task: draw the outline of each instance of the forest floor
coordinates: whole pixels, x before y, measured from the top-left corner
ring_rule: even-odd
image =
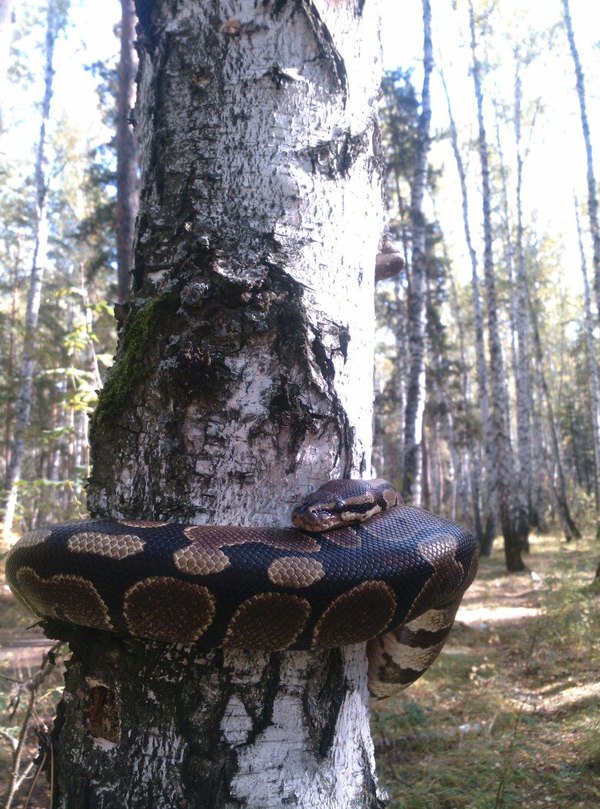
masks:
[[[568,543],[549,536],[531,536],[531,552],[525,559],[529,570],[521,574],[506,574],[500,540],[491,557],[482,560],[477,578],[465,597],[450,638],[440,658],[423,678],[398,697],[373,703],[373,728],[380,779],[390,796],[389,809],[594,809],[600,808],[600,590],[591,586],[600,554],[600,544],[588,538]]]
[[[527,573],[506,575],[500,541],[491,558],[482,560],[478,577],[465,597],[451,636],[440,658],[420,681],[398,697],[373,702],[373,729],[379,776],[390,797],[389,809],[596,809],[600,806],[600,591],[591,586],[600,551],[600,544],[588,538],[566,544],[555,537],[532,537]],[[26,629],[32,620],[21,611],[6,587],[0,587],[0,805],[8,782],[11,758],[9,736],[16,738],[29,691],[18,685],[37,671],[44,651],[50,647],[38,628]],[[58,666],[40,687],[29,734],[24,747],[23,767],[36,756],[38,735],[45,735],[60,688],[60,670]],[[14,809],[46,809],[50,806],[45,775],[40,777],[28,805],[25,798],[35,773],[34,767],[13,805]]]

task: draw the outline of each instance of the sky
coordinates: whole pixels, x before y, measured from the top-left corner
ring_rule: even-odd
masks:
[[[529,140],[529,150],[524,169],[525,221],[541,235],[546,233],[556,240],[557,250],[563,254],[561,282],[580,288],[579,255],[574,221],[573,202],[574,192],[582,202],[586,196],[586,164],[572,61],[564,31],[557,30],[552,43],[523,75],[525,99],[533,103],[538,97],[542,106]],[[466,3],[459,0],[455,11],[450,0],[435,0],[432,4],[434,52],[437,66],[442,65],[449,85],[455,119],[470,123],[461,130],[465,142],[476,135],[473,83],[469,73],[469,51],[456,45],[465,39]],[[381,31],[385,68],[413,66],[415,82],[419,87],[422,44],[421,3],[398,0],[383,0],[384,25]],[[570,0],[571,16],[585,76],[588,112],[599,173],[600,169],[600,117],[598,113],[600,86],[600,4],[581,0]],[[446,238],[453,244],[460,277],[461,260],[465,274],[471,270],[466,259],[459,198],[457,194],[455,161],[448,140],[433,145],[430,157],[433,165],[444,169],[436,206]],[[562,0],[501,0],[499,4],[507,30],[517,29],[525,40],[528,25],[543,31],[562,18]],[[489,140],[494,137],[492,100],[512,99],[513,76],[510,48],[500,54],[499,67],[491,78],[484,78],[485,111]],[[432,82],[433,130],[441,133],[447,125],[446,103],[439,79],[435,73]],[[477,218],[479,166],[475,149],[462,151],[470,170],[471,205],[475,228],[479,224]],[[504,151],[510,156],[510,140],[504,139]]]
[[[585,198],[585,160],[572,64],[564,33],[558,30],[552,43],[524,74],[525,97],[531,102],[539,97],[543,106],[532,133],[525,169],[525,204],[527,221],[542,233],[550,233],[564,249],[566,274],[579,278],[576,240],[573,222],[573,192]],[[94,141],[100,133],[96,112],[95,79],[84,68],[87,64],[119,53],[114,27],[120,16],[120,0],[72,0],[70,29],[57,48],[54,116],[67,116],[83,135]],[[466,2],[459,0],[455,11],[452,0],[435,0],[432,5],[434,50],[437,66],[442,65],[450,88],[455,118],[463,123],[460,131],[465,143],[474,136],[475,111],[468,48],[459,46],[465,40]],[[414,67],[414,81],[419,87],[422,40],[421,4],[416,0],[381,0],[383,17],[382,42],[385,68]],[[600,117],[598,113],[600,86],[600,49],[594,47],[600,38],[600,4],[586,0],[571,0],[573,23],[586,78],[589,116],[600,166]],[[454,161],[448,140],[440,140],[432,146],[431,163],[444,171],[436,206],[446,238],[455,245],[458,267],[466,266]],[[518,27],[525,37],[528,24],[544,30],[561,17],[562,0],[499,0],[507,29]],[[489,129],[493,137],[491,100],[512,97],[512,74],[510,48],[498,53],[499,67],[486,81],[486,112],[490,117]],[[447,126],[446,105],[438,75],[432,77],[433,132],[441,133]],[[478,228],[477,209],[478,162],[474,148],[464,150],[471,180],[474,227]],[[2,147],[26,159],[31,156],[31,142],[20,134],[13,142]],[[14,98],[15,104],[26,102],[30,108],[31,99]],[[505,149],[509,157],[511,138],[506,138]]]

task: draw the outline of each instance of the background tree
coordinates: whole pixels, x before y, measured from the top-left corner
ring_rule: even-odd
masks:
[[[419,504],[421,500],[420,472],[421,468],[421,446],[425,400],[425,331],[426,313],[425,309],[426,281],[426,228],[423,203],[427,182],[431,111],[430,79],[433,68],[433,57],[431,33],[431,6],[429,0],[423,0],[423,82],[420,101],[420,110],[416,132],[414,173],[411,184],[410,218],[411,226],[411,256],[407,295],[407,332],[410,357],[406,397],[403,479],[401,491],[404,501]]]
[[[585,148],[587,168],[588,213],[593,251],[594,287],[596,294],[596,308],[600,315],[600,224],[598,210],[597,188],[593,160],[593,154],[587,108],[584,73],[575,40],[571,17],[569,0],[563,0],[563,17],[571,54],[573,60],[575,73],[577,94],[579,103],[582,132]]]
[[[476,49],[477,45],[475,15],[472,2],[469,0],[469,23],[471,35],[472,70],[477,108],[478,130],[478,149],[481,166],[483,224],[483,260],[490,362],[491,396],[491,409],[494,438],[495,459],[498,471],[499,505],[500,522],[502,529],[507,567],[511,572],[524,569],[521,554],[526,535],[523,531],[524,527],[518,523],[515,493],[513,486],[514,474],[514,457],[511,443],[509,421],[509,406],[502,347],[498,322],[498,308],[494,270],[492,217],[492,191],[490,177],[488,146],[483,109],[483,96],[480,61]]]
[[[4,531],[7,536],[12,528],[17,496],[17,483],[21,475],[25,452],[26,430],[29,424],[33,399],[33,389],[35,365],[36,335],[44,272],[46,268],[48,244],[48,184],[46,160],[47,133],[53,89],[54,69],[53,63],[56,40],[65,24],[66,6],[58,0],[48,0],[46,32],[44,90],[34,172],[36,217],[33,238],[33,250],[25,322],[24,348],[20,372],[20,381],[16,396],[15,411],[15,425],[4,490]]]
[[[117,196],[116,229],[118,280],[117,300],[121,304],[125,303],[129,294],[134,228],[138,207],[138,158],[136,141],[130,119],[130,113],[133,105],[137,64],[134,48],[135,10],[133,0],[121,0],[121,8],[120,55],[118,71],[118,101],[116,143],[117,167]]]

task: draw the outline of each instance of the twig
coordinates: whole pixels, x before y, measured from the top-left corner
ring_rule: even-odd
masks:
[[[12,764],[8,784],[4,809],[11,809],[15,797],[22,784],[29,774],[33,766],[32,762],[21,772],[21,762],[28,730],[32,718],[35,712],[35,706],[40,688],[56,664],[56,659],[63,642],[59,642],[44,654],[39,669],[31,678],[20,684],[20,688],[28,691],[28,698],[24,713],[19,729],[17,739],[12,741],[11,746],[13,750],[12,757]],[[39,769],[32,787],[32,790],[39,775]],[[17,698],[17,705],[20,696],[18,693]]]

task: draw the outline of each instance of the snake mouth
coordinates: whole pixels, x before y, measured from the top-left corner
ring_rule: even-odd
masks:
[[[330,511],[317,509],[306,505],[301,505],[292,511],[292,521],[295,527],[312,533],[325,531],[339,526],[340,522],[339,517]]]

